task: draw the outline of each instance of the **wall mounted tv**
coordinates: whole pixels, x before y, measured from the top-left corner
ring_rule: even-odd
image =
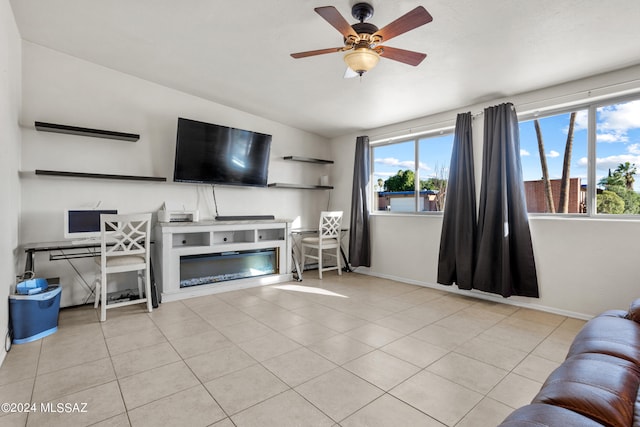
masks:
[[[267,181],[270,148],[272,136],[260,133],[218,125],[182,118],[178,118],[175,161],[174,166],[174,181],[182,182],[266,187]]]

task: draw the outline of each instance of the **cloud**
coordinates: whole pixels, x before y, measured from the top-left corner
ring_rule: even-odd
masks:
[[[627,147],[627,151],[632,154],[640,155],[640,143],[634,143],[636,144],[631,144]]]
[[[598,108],[597,137],[597,142],[629,142],[628,131],[634,129],[640,128],[640,100],[636,100],[620,104],[616,104]]]
[[[560,156],[560,153],[554,150],[551,150],[548,154],[547,152],[547,157],[551,158],[555,158]]]
[[[426,164],[422,162],[419,162],[419,170],[422,172],[431,172],[432,170],[432,168]],[[421,175],[422,177],[422,174]]]
[[[385,179],[390,177],[396,175],[396,172],[374,172],[375,180],[376,180],[379,178]]]
[[[609,143],[622,142],[628,142],[628,138],[625,133],[617,132],[613,132],[609,133],[601,133],[596,135],[597,142]]]
[[[596,159],[596,163],[597,169],[616,169],[621,164],[628,162],[636,165],[640,167],[640,143],[636,143],[630,144],[626,147],[628,153],[613,155]],[[584,167],[586,167],[588,163],[587,157],[582,157],[577,161],[577,165]]]
[[[413,170],[415,167],[415,162],[412,160],[406,160],[402,161],[396,158],[388,157],[390,158],[378,158],[374,160],[375,163],[384,165],[389,166],[400,167],[400,168]]]
[[[529,156],[530,156],[530,154],[527,150],[523,149],[520,150],[520,154],[522,157]]]
[[[588,126],[588,110],[580,110],[576,112],[576,115],[574,125],[574,132],[576,132],[582,130],[586,130]],[[564,130],[564,134],[568,134],[568,125]]]
[[[640,155],[628,154],[620,154],[596,159],[596,163],[597,169],[610,169],[614,170],[621,164],[628,162],[632,164],[640,165]]]
[[[640,100],[603,107],[598,109],[600,123],[599,128],[624,131],[635,128],[640,128]]]
[[[628,131],[634,129],[640,128],[640,101],[636,100],[628,102],[601,107],[597,109],[597,142],[608,143],[624,142],[629,142]],[[588,110],[577,110],[574,126],[574,132],[586,130],[588,126]],[[568,126],[562,129],[564,134],[568,134]]]

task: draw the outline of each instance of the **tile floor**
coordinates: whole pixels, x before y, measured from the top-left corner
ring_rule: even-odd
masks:
[[[13,346],[0,370],[0,402],[35,403],[33,413],[0,413],[1,426],[242,426],[368,426],[444,426],[471,427],[495,426],[515,408],[529,403],[548,374],[563,360],[572,338],[585,322],[579,320],[456,295],[432,289],[356,274],[328,275],[320,282],[311,271],[303,281],[237,291],[163,304],[152,313],[143,313],[141,305],[109,311],[107,322],[100,324],[92,307],[61,309],[59,332],[36,342]],[[48,401],[55,412],[42,412]]]

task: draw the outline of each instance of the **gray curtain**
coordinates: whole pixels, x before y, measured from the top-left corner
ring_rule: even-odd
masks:
[[[472,131],[472,117],[470,112],[457,115],[453,148],[450,167],[440,244],[437,279],[438,283],[446,285],[457,284],[460,289],[473,289],[473,272],[475,261],[476,211],[476,199],[474,169]]]
[[[519,126],[515,110],[511,102],[497,106],[486,108],[484,112],[484,138],[482,180],[478,215],[477,258],[473,281],[474,288],[508,297],[512,295],[539,297],[538,285],[526,205],[520,158]]]
[[[362,266],[370,266],[370,256],[371,258],[369,227],[369,211],[367,203],[367,189],[370,173],[370,160],[369,140],[368,136],[359,136],[356,140],[356,145],[352,193],[351,212],[349,240],[349,262],[353,267]]]

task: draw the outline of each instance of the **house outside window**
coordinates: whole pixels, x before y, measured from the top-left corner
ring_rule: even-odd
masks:
[[[448,130],[412,138],[403,139],[396,142],[392,142],[373,144],[371,149],[372,169],[372,178],[374,194],[373,201],[373,210],[379,212],[443,212],[446,196],[446,191],[451,154],[454,136],[452,130]]]

